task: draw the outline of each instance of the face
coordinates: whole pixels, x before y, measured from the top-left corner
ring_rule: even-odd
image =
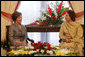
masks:
[[[20,15],[16,20],[17,23],[20,24],[21,24],[22,19],[22,15]]]
[[[65,18],[67,21],[71,21],[71,19],[68,13],[66,13]]]

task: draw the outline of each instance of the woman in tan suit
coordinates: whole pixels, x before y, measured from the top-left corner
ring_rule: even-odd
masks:
[[[61,40],[60,46],[61,48],[65,48],[69,49],[74,50],[77,52],[78,52],[78,56],[83,56],[83,53],[82,53],[84,45],[84,39],[83,41],[84,37],[83,34],[83,30],[81,26],[78,22],[75,22],[75,18],[76,16],[74,12],[75,11],[69,10],[68,10],[65,17],[66,21],[64,22],[63,23],[61,27],[59,36]]]
[[[25,27],[26,26],[21,25],[22,18],[22,14],[19,12],[15,12],[12,14],[12,18],[14,22],[14,24],[10,26],[9,31],[9,36],[10,42],[8,43],[12,46],[21,46],[26,45],[26,40],[28,39],[33,42],[35,41],[29,39],[27,35],[27,31]]]

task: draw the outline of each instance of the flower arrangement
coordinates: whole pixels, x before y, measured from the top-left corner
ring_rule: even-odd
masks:
[[[45,42],[43,43],[39,41],[38,43],[28,44],[29,45],[24,47],[20,47],[16,50],[13,50],[9,52],[8,51],[8,56],[48,56],[46,55],[51,56],[49,55],[56,56],[74,56],[75,54],[75,57],[77,53],[74,51],[69,50],[65,49],[61,49],[61,48],[57,46],[53,46],[50,44]],[[56,49],[56,47],[57,47],[57,48]]]
[[[9,56],[25,56],[23,55],[28,56],[28,52],[30,51],[18,50],[13,50],[9,52],[8,55]]]
[[[57,25],[62,24],[63,20],[61,19],[65,18],[63,16],[65,15],[67,8],[64,8],[63,4],[62,6],[63,0],[58,6],[58,3],[56,3],[56,7],[55,10],[51,10],[53,9],[49,6],[48,5],[48,10],[44,11],[43,14],[42,18],[40,18],[40,19],[35,21],[33,24],[46,25]]]
[[[37,54],[41,54],[46,55],[44,54],[49,55],[53,55],[54,51],[51,51],[55,48],[53,46],[52,48],[50,43],[43,42],[45,43],[43,43],[39,41],[38,43],[33,43],[32,45],[34,48],[34,50],[38,51]]]
[[[77,52],[70,50],[64,49],[60,49],[60,48],[56,51],[56,55],[59,56],[76,56],[77,54]]]

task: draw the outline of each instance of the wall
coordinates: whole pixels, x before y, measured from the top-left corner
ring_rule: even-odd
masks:
[[[83,11],[84,11],[84,1],[70,1],[73,8],[76,14],[77,13]],[[77,22],[81,23],[79,24],[84,24],[84,15],[80,16],[82,17],[76,18],[77,20]]]
[[[17,4],[17,1],[1,1],[1,11],[5,11],[4,12],[12,14],[14,11]],[[6,39],[6,26],[11,25],[10,19],[9,19],[1,14],[1,42],[4,42]],[[1,46],[1,56],[6,56],[6,50],[4,50]]]
[[[12,14],[14,11],[17,4],[17,1],[1,1],[1,11],[5,11],[4,12]],[[1,14],[1,41],[5,41],[6,39],[6,27],[7,25],[11,25],[10,19],[9,19]]]

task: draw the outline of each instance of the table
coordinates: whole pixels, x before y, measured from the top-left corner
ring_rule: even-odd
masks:
[[[27,32],[59,32],[60,31],[60,27],[54,26],[45,26],[33,25],[26,25]]]

